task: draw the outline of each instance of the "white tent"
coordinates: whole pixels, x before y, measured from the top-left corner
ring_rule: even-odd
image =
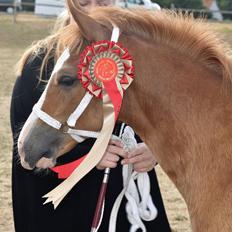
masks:
[[[36,0],[35,3],[35,14],[42,15],[46,15],[50,16],[55,15],[59,15],[64,9],[65,4],[65,0]]]

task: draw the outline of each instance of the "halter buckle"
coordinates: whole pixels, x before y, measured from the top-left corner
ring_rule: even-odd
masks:
[[[63,133],[68,133],[69,127],[67,123],[65,122],[64,124],[63,122],[59,130]]]

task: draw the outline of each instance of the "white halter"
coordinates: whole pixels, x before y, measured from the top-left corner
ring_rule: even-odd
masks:
[[[49,86],[50,81],[49,81],[45,90],[38,102],[38,103],[34,105],[33,109],[33,113],[37,115],[40,119],[50,126],[58,130],[62,130],[64,133],[68,133],[74,139],[78,142],[82,142],[87,138],[97,138],[99,132],[88,131],[84,130],[79,130],[72,128],[75,127],[77,121],[83,113],[91,101],[93,97],[88,91],[82,99],[80,103],[76,108],[73,113],[72,112],[65,124],[63,124],[42,110],[41,108],[44,101],[48,86]],[[70,57],[69,49],[68,48],[64,50],[64,51],[58,60],[54,68],[52,75],[58,71],[63,65],[66,60]],[[118,27],[114,27],[112,32],[111,41],[116,42],[117,42],[119,37],[120,31]]]

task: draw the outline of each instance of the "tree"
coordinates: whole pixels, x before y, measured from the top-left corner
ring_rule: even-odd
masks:
[[[217,0],[218,2],[218,4],[221,10],[232,10],[232,1],[230,0]]]
[[[218,4],[221,10],[223,10],[232,11],[232,1],[230,0],[218,0]],[[223,15],[225,19],[232,19],[232,14],[225,14]]]

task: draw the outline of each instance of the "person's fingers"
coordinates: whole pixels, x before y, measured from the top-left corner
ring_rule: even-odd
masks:
[[[111,168],[113,168],[117,166],[117,162],[119,161],[120,157],[117,155],[109,152],[105,152],[104,156],[103,157],[96,167],[101,170],[108,167]]]
[[[132,157],[127,158],[122,160],[121,163],[123,165],[128,164],[132,164],[135,171],[140,172],[147,172],[153,169],[156,164],[156,163],[155,159],[151,156],[147,156],[147,155],[143,153],[143,154]]]
[[[149,167],[151,168],[134,168],[135,171],[139,173],[148,172],[149,172],[153,169],[155,168],[153,167]]]
[[[123,159],[121,163],[124,164],[134,164],[140,162],[144,162],[142,161],[147,160],[147,157],[143,155],[139,155],[135,156]]]
[[[156,164],[156,162],[154,160],[150,159],[145,160],[141,159],[144,157],[140,156],[138,160],[136,156],[136,159],[133,159],[134,163],[131,162],[131,159],[125,159],[121,161],[122,166],[123,165],[128,164],[133,164],[133,169],[138,172],[147,172],[153,169]]]
[[[138,172],[147,172],[153,169],[151,168],[154,168],[154,163],[146,161],[142,162],[136,163],[133,165],[134,170]]]
[[[108,152],[107,153],[105,156],[105,159],[112,162],[118,162],[120,158],[119,156]]]
[[[123,148],[123,144],[120,140],[112,139],[111,139],[109,143],[111,145],[115,145],[115,146]]]
[[[148,148],[145,143],[139,143],[136,148],[129,152],[128,155],[130,157],[131,157],[143,154],[144,153],[148,150]]]
[[[113,145],[108,145],[107,150],[107,152],[119,155],[120,156],[125,158],[128,154],[123,148]]]
[[[107,161],[109,160],[103,160],[100,164],[96,166],[98,168],[96,169],[102,170],[106,168],[116,168],[117,166],[117,162]]]

